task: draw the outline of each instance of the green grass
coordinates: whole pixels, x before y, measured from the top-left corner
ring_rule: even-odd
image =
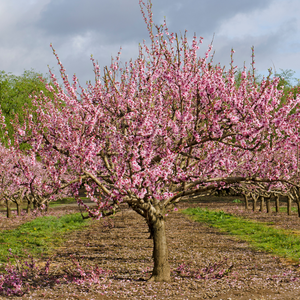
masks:
[[[238,237],[241,240],[247,241],[251,245],[258,249],[269,252],[276,255],[299,261],[300,257],[300,235],[292,234],[290,231],[282,229],[277,229],[267,225],[265,223],[252,221],[225,213],[222,211],[215,211],[198,208],[190,208],[183,211],[183,213],[190,215],[192,219],[199,222],[206,223],[213,227],[220,229],[222,231]]]
[[[82,229],[84,227],[88,225],[88,220],[83,220],[80,212],[75,214],[69,214],[61,217],[47,216],[37,218],[30,222],[24,224],[13,230],[0,231],[0,262],[5,262],[8,253],[9,253],[8,249],[12,249],[12,253],[21,256],[25,256],[24,250],[33,255],[34,256],[42,254],[49,254],[54,247],[61,245],[64,240],[64,234],[69,231]]]
[[[235,203],[239,203],[243,202],[239,199],[236,199],[231,202]]]
[[[67,197],[65,198],[50,202],[49,205],[51,207],[56,207],[62,204],[70,204],[77,203],[75,199],[72,197]],[[21,206],[22,210],[26,210],[27,208],[27,203],[22,203]],[[11,210],[14,211],[16,210],[16,206],[13,202],[11,205]],[[0,209],[0,211],[6,211],[6,207],[5,206],[1,206]],[[89,198],[83,197],[81,197],[82,200],[86,200]]]
[[[287,212],[287,207],[285,206],[283,207],[279,207],[279,212]],[[291,207],[291,211],[293,212],[297,212],[297,210],[298,212],[297,207]],[[274,207],[273,206],[272,211],[276,211],[276,208]]]
[[[67,197],[69,198],[65,198],[58,200],[50,202],[49,205],[51,207],[55,207],[65,204],[77,204],[77,200],[76,202],[75,198]],[[86,197],[81,197],[81,200],[86,201],[90,201],[90,199]]]
[[[58,206],[62,204],[68,204],[77,203],[75,199],[70,197],[68,198],[64,198],[59,200],[53,201],[49,203],[49,206],[52,207]]]

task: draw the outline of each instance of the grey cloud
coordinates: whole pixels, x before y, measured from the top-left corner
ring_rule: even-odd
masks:
[[[183,1],[165,0],[166,1],[153,0],[154,13],[157,12],[162,16],[163,12],[167,17],[167,24],[171,25],[170,28],[175,32],[187,30],[192,30],[192,33],[197,30],[197,35],[204,35],[211,34],[217,30],[225,20],[230,18],[239,13],[250,13],[254,11],[266,8],[272,3],[272,0],[267,0],[263,1],[259,0],[246,0],[242,1],[230,0],[223,1],[217,0],[187,0]],[[180,22],[176,21],[180,20]]]
[[[74,35],[92,33],[97,39],[97,36],[101,37],[103,43],[110,43],[118,41],[120,43],[138,36],[141,29],[142,16],[139,12],[139,8],[138,1],[134,0],[129,0],[125,1],[119,0],[102,1],[86,0],[85,1],[79,0],[68,1],[66,0],[52,1],[44,8],[37,25],[45,31],[45,33],[51,36],[62,36],[67,38]],[[143,33],[147,32],[144,27]]]
[[[9,9],[0,14],[0,69],[20,74],[26,69],[35,68],[36,71],[46,73],[48,64],[59,74],[56,60],[48,46],[52,42],[69,75],[76,73],[82,83],[93,78],[92,64],[89,59],[92,53],[102,67],[110,63],[110,57],[116,55],[120,47],[123,47],[121,58],[123,62],[136,58],[138,53],[138,43],[148,38],[147,28],[143,20],[137,0],[39,0],[22,8],[16,5],[22,0],[11,0]],[[251,46],[255,45],[257,67],[259,71],[265,71],[274,61],[276,68],[293,69],[300,73],[299,47],[299,22],[295,11],[300,7],[296,0],[285,1],[283,5],[281,0],[239,0],[152,0],[153,8],[154,22],[160,25],[166,15],[169,31],[176,32],[188,30],[188,37],[192,37],[194,31],[205,38],[200,52],[204,53],[215,31],[214,48],[216,52],[214,61],[229,66],[231,46],[235,49],[235,62],[238,66],[242,66],[245,60],[248,67],[251,59]],[[293,3],[291,18],[277,29],[271,28],[260,34],[258,26],[256,36],[246,35],[241,29],[238,34],[230,36],[230,32],[221,32],[222,26],[239,14],[248,16],[247,20],[251,23],[258,10],[263,11],[262,18],[269,17],[274,7],[288,7],[286,3]],[[260,24],[268,26],[263,19]]]
[[[294,61],[294,56],[290,58],[287,52],[287,48],[295,30],[295,19],[290,19],[290,20],[282,24],[277,31],[272,32],[259,36],[246,35],[238,38],[230,39],[225,36],[216,36],[214,45],[217,50],[214,59],[215,62],[220,61],[226,64],[227,69],[229,67],[230,59],[230,51],[232,47],[235,51],[234,58],[234,64],[242,68],[245,62],[247,68],[250,68],[251,58],[251,47],[254,46],[255,54],[255,64],[257,71],[265,74],[270,67],[274,70],[274,66],[278,72],[279,68],[286,69],[299,69],[300,64]],[[278,66],[277,61],[283,61],[279,59],[280,55],[285,55],[285,65],[279,64]],[[298,42],[298,52],[300,47]],[[297,47],[292,49],[296,51]]]
[[[90,0],[58,0],[54,1],[52,0],[45,6],[37,25],[44,30],[46,34],[53,35],[59,35],[67,37],[79,34],[85,34],[92,31],[95,37],[100,36],[103,43],[108,43],[117,42],[122,43],[127,40],[135,40],[140,41],[147,37],[147,31],[141,15],[138,0],[102,0],[98,1]],[[268,6],[272,0],[246,0],[242,1],[230,0],[223,1],[215,0],[187,0],[183,1],[175,0],[153,0],[154,23],[161,23],[164,17],[167,16],[167,23],[172,31],[196,30],[201,35],[214,32],[224,20],[233,16],[238,13],[251,12]]]
[[[90,0],[75,0],[71,1],[65,0],[51,0],[44,8],[37,23],[37,27],[44,32],[48,40],[52,42],[69,73],[87,74],[83,76],[86,80],[91,78],[89,59],[90,54],[94,54],[95,58],[99,60],[101,66],[109,64],[111,56],[116,56],[120,46],[127,49],[122,51],[121,60],[126,61],[137,56],[138,42],[148,38],[147,29],[141,14],[138,0],[102,0],[98,1]],[[153,0],[153,16],[155,24],[160,24],[166,15],[170,31],[183,32],[186,28],[191,34],[195,31],[200,35],[207,35],[210,40],[213,32],[217,30],[224,20],[242,12],[251,12],[266,7],[271,0],[264,1],[256,0],[237,1],[233,0],[224,1],[190,0]],[[86,41],[80,46],[73,44],[74,40],[81,38]]]

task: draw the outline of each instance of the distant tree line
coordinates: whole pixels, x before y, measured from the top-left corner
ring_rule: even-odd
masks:
[[[14,75],[10,73],[4,71],[0,71],[0,101],[1,109],[5,118],[5,122],[7,126],[7,130],[10,138],[13,138],[13,126],[11,123],[16,116],[23,124],[25,111],[27,108],[32,109],[32,102],[30,96],[38,95],[41,91],[47,96],[51,96],[49,91],[45,87],[45,83],[51,84],[49,77],[36,72],[33,70],[25,70],[23,74],[19,76]],[[1,135],[3,138],[3,133]]]

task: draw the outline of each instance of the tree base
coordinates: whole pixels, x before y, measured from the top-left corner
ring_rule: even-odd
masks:
[[[146,281],[149,282],[171,282],[171,280],[170,276],[153,276],[153,275]]]

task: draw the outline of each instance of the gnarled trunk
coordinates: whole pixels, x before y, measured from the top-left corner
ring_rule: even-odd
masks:
[[[168,260],[168,254],[166,237],[165,228],[165,222],[163,216],[159,216],[155,220],[151,222],[151,232],[153,235],[153,252],[154,266],[151,277],[149,280],[150,282],[154,281],[159,282],[166,282],[170,281],[170,268]]]

